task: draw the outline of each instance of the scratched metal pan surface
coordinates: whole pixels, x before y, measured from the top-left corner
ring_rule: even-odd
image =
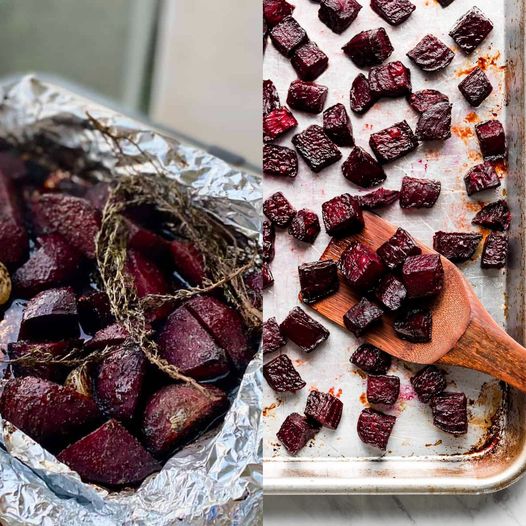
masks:
[[[478,207],[477,201],[488,202],[507,195],[513,212],[511,261],[506,271],[481,271],[479,259],[460,266],[489,311],[519,341],[524,342],[525,221],[524,132],[524,7],[521,1],[489,0],[456,0],[444,10],[435,0],[413,0],[417,7],[410,19],[397,28],[390,27],[372,12],[367,0],[356,21],[341,35],[335,35],[317,19],[317,3],[306,0],[297,0],[294,16],[330,58],[330,68],[316,81],[330,87],[326,108],[340,101],[349,109],[349,87],[359,71],[340,49],[358,31],[383,26],[387,31],[396,49],[389,60],[402,60],[412,71],[413,89],[436,88],[446,93],[453,103],[453,137],[442,145],[426,144],[410,155],[387,166],[386,188],[398,189],[403,175],[436,178],[442,182],[442,193],[433,210],[405,213],[396,205],[380,213],[387,219],[409,230],[414,235],[430,245],[434,231],[472,231],[471,219]],[[285,349],[308,385],[297,394],[277,394],[266,388],[264,404],[265,440],[264,480],[266,493],[329,493],[479,493],[496,491],[516,481],[526,469],[526,434],[524,396],[481,373],[458,368],[447,368],[448,390],[465,391],[469,401],[469,433],[456,439],[433,426],[429,407],[416,401],[409,380],[418,366],[395,361],[391,373],[401,377],[401,397],[390,413],[398,417],[385,455],[360,443],[356,431],[357,416],[365,405],[365,378],[348,361],[359,341],[307,308],[311,315],[330,329],[330,339],[310,355],[303,354],[290,342]],[[344,403],[343,419],[336,431],[324,429],[295,457],[290,457],[276,439],[276,433],[286,416],[294,411],[302,413],[309,388],[334,392]],[[330,240],[323,231],[313,246],[300,245],[284,232],[278,232],[273,270],[275,285],[264,294],[265,317],[275,316],[280,322],[298,301],[297,264],[318,259]],[[472,125],[487,118],[499,118],[505,125],[509,147],[509,168],[502,171],[502,188],[467,198],[462,179],[468,168],[482,160]],[[322,202],[345,191],[356,195],[360,190],[343,179],[339,162],[315,176],[300,159],[299,175],[295,181],[264,180],[264,196],[281,189],[297,209],[310,208],[320,214]],[[369,134],[406,118],[414,130],[417,116],[403,99],[380,102],[364,116],[351,115],[356,143],[367,149]],[[493,32],[471,56],[465,56],[447,35],[457,19],[476,4],[495,23]],[[427,76],[410,64],[405,54],[427,33],[433,33],[455,50],[455,59],[444,72]],[[478,109],[471,108],[461,96],[456,85],[476,63],[485,70],[495,89]],[[274,80],[283,104],[291,81],[296,78],[293,67],[268,43],[264,60],[264,78]],[[314,123],[320,124],[323,118],[295,112],[301,130]],[[279,142],[290,147],[291,133]],[[350,149],[342,148],[343,162]]]

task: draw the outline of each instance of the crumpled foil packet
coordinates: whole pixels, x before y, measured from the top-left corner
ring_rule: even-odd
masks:
[[[0,418],[0,523],[8,525],[69,525],[125,526],[204,525],[252,525],[262,521],[262,434],[260,416],[262,383],[261,358],[259,354],[249,365],[224,423],[178,453],[165,464],[162,471],[147,478],[138,489],[113,492],[82,482],[79,477],[31,439]],[[82,151],[86,159],[100,164],[116,177],[127,173],[130,167],[142,173],[156,173],[152,160],[177,183],[187,188],[198,203],[243,235],[255,240],[259,237],[261,196],[259,177],[235,170],[224,162],[196,148],[183,145],[146,125],[79,96],[61,87],[32,76],[28,76],[1,87],[0,136],[18,142],[26,142],[41,134],[57,145]],[[124,161],[116,158],[111,146],[102,135],[86,124],[88,114],[115,134],[129,136],[140,148],[124,142]]]

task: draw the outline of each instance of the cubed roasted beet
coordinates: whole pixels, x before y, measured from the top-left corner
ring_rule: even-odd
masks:
[[[271,271],[269,264],[265,261],[262,265],[262,283],[263,289],[266,289],[270,287],[274,284],[274,278]]]
[[[313,172],[317,173],[338,161],[342,155],[340,151],[324,132],[322,127],[315,125],[311,125],[307,129],[300,133],[293,136],[292,141],[293,144],[301,156]]]
[[[123,326],[118,323],[115,323],[97,332],[91,339],[86,342],[85,347],[91,351],[104,349],[105,347],[119,345],[125,341],[129,336],[128,332]]]
[[[496,230],[508,230],[511,222],[511,214],[506,200],[502,199],[488,204],[481,208],[472,221],[473,224]]]
[[[415,343],[426,343],[431,341],[432,331],[432,315],[430,310],[426,308],[415,308],[402,313],[394,322],[393,326],[395,333],[400,339]]]
[[[112,314],[110,303],[108,296],[104,291],[99,291],[93,290],[77,298],[77,305],[80,322],[83,330],[88,334],[92,334],[114,322],[116,320]]]
[[[266,176],[285,177],[289,177],[293,178],[297,176],[298,170],[298,162],[297,155],[295,151],[287,147],[270,144],[265,144],[263,148],[263,174]]]
[[[410,70],[403,65],[400,61],[389,62],[389,63],[371,68],[368,79],[371,92],[374,98],[389,97],[395,97],[404,96],[410,94],[412,89]]]
[[[352,111],[358,114],[364,114],[373,106],[376,101],[376,98],[371,91],[368,79],[361,72],[353,81],[350,92],[350,106]]]
[[[391,356],[384,351],[373,345],[368,343],[364,343],[355,350],[350,359],[350,362],[368,374],[385,374],[389,369],[392,361]]]
[[[504,129],[499,120],[489,120],[475,125],[475,130],[483,157],[488,160],[495,160],[504,158],[506,155],[506,141]]]
[[[418,146],[418,140],[406,121],[402,121],[390,127],[370,135],[369,144],[379,162],[383,164],[396,160],[406,155],[415,150]]]
[[[393,52],[393,47],[389,38],[384,28],[378,28],[360,32],[356,35],[342,48],[345,53],[358,67],[363,68],[379,65],[387,59]]]
[[[376,13],[390,24],[395,26],[400,24],[407,20],[415,9],[415,5],[408,0],[371,0],[371,7]]]
[[[374,293],[376,298],[382,306],[391,311],[399,310],[407,296],[407,291],[403,283],[392,274],[388,274],[383,277],[376,288]]]
[[[302,301],[307,304],[314,303],[332,294],[338,290],[339,284],[337,273],[337,266],[335,262],[330,260],[301,264],[298,268],[298,271],[302,297]]]
[[[339,264],[339,269],[352,287],[359,291],[366,292],[373,289],[373,288],[385,272],[385,268],[380,258],[369,246],[354,240],[352,240],[347,248],[340,257]]]
[[[451,137],[451,118],[452,104],[445,102],[433,106],[421,114],[416,127],[416,135],[418,139],[423,141],[432,140],[445,140]]]
[[[491,163],[486,160],[484,163],[477,165],[470,169],[466,176],[464,178],[467,194],[470,195],[481,191],[495,188],[500,186],[501,182],[495,169]]]
[[[452,232],[450,233],[439,231],[434,234],[433,241],[433,248],[438,252],[448,259],[455,262],[462,262],[471,258],[474,254],[482,238],[481,234],[462,232]]]
[[[288,108],[284,107],[280,107],[271,111],[264,117],[263,122],[264,141],[266,142],[274,140],[281,136],[299,124]]]
[[[312,82],[308,82],[301,80],[295,80],[290,85],[287,97],[287,104],[293,109],[316,114],[322,111],[326,101],[328,93],[328,87]]]
[[[247,292],[251,304],[256,310],[262,311],[263,301],[262,293],[263,287],[262,273],[261,270],[256,268],[247,272],[243,275],[243,279]]]
[[[436,395],[444,391],[446,387],[446,379],[444,371],[433,365],[428,365],[416,373],[410,380],[419,400],[424,403],[428,403],[434,395]]]
[[[291,413],[285,420],[281,426],[277,434],[277,438],[291,455],[296,455],[311,439],[315,437],[319,430],[319,424],[315,424],[306,417],[297,413]]]
[[[277,50],[286,57],[291,57],[294,51],[307,41],[308,39],[306,32],[292,16],[287,16],[271,29],[269,34],[272,41]]]
[[[509,239],[507,233],[492,232],[486,237],[483,248],[481,259],[481,268],[494,268],[498,269],[506,267],[509,247]]]
[[[408,100],[411,107],[417,112],[421,114],[428,110],[437,104],[446,102],[449,103],[449,98],[444,94],[436,90],[432,89],[425,89],[413,93],[409,95]]]
[[[444,272],[440,255],[436,254],[423,254],[408,257],[403,264],[402,271],[403,282],[407,290],[407,297],[410,299],[415,299],[436,296],[441,292],[444,282]]]
[[[373,210],[391,205],[393,203],[398,200],[400,192],[383,188],[379,188],[379,189],[356,197],[362,209],[369,210]]]
[[[282,192],[276,192],[264,201],[263,206],[263,211],[267,218],[275,225],[279,227],[285,227],[289,225],[296,213],[296,211],[285,197]]]
[[[280,326],[282,333],[290,340],[299,346],[303,351],[307,353],[311,352],[315,349],[329,337],[329,331],[315,320],[304,312],[300,307],[295,307],[289,313]]]
[[[340,34],[348,28],[356,18],[363,6],[355,0],[320,0],[320,7],[318,13],[318,18],[334,32]]]
[[[291,63],[297,73],[299,78],[305,81],[312,81],[319,77],[328,67],[329,60],[326,54],[312,41],[308,41],[300,47],[296,49],[291,59]]]
[[[449,6],[455,0],[437,0],[438,2],[443,8]]]
[[[288,231],[289,234],[300,241],[313,244],[316,239],[320,231],[320,224],[319,219],[316,213],[307,209],[300,209],[292,220],[289,226]]]
[[[327,393],[314,390],[310,392],[306,402],[305,415],[319,424],[330,429],[336,429],[340,422],[343,410],[343,404],[340,399],[328,393]]]
[[[351,151],[348,158],[342,165],[342,172],[345,178],[357,185],[364,188],[368,188],[380,184],[386,179],[386,175],[382,167],[372,156],[359,146],[355,146]]]
[[[464,393],[459,393],[443,392],[432,397],[430,405],[432,410],[434,425],[445,432],[455,435],[459,435],[467,433],[468,426],[467,411],[467,399]]]
[[[416,244],[414,240],[407,231],[399,227],[392,237],[377,249],[377,253],[387,268],[394,270],[400,267],[408,257],[421,254],[421,250]]]
[[[273,224],[269,220],[264,220],[262,226],[263,255],[263,260],[266,262],[270,262],[274,259],[275,251],[274,245],[275,239],[275,229]]]
[[[439,71],[445,68],[450,64],[454,57],[454,52],[440,40],[432,34],[428,34],[422,38],[416,46],[406,54],[421,70],[428,72],[434,72]]]
[[[396,417],[369,408],[365,408],[360,414],[357,425],[357,430],[360,440],[364,443],[378,448],[382,450],[386,449],[389,438],[396,421]]]
[[[294,6],[289,3],[285,0],[263,0],[263,13],[264,19],[270,27],[272,27],[282,21],[286,17],[291,15],[295,8]]]
[[[490,95],[493,90],[493,88],[487,76],[482,69],[476,67],[471,73],[462,80],[458,87],[462,94],[471,106],[477,107]]]
[[[493,28],[493,24],[482,12],[479,8],[474,7],[461,17],[457,22],[449,34],[461,49],[466,53],[471,53],[486,38]]]
[[[400,378],[393,375],[378,375],[376,376],[368,376],[367,381],[367,399],[370,404],[378,404],[393,405],[398,399],[400,391]]]
[[[323,128],[328,137],[336,144],[339,146],[353,146],[354,144],[353,132],[351,122],[344,105],[339,103],[324,111],[323,116]]]
[[[266,354],[278,351],[281,348],[286,345],[287,341],[285,337],[282,333],[275,317],[271,317],[263,323],[262,336],[263,353]]]
[[[322,215],[326,231],[330,236],[344,236],[360,232],[364,226],[364,221],[362,211],[357,200],[348,194],[341,194],[322,204]]]
[[[347,311],[343,317],[343,321],[346,328],[350,331],[357,337],[363,336],[363,334],[381,321],[383,314],[383,310],[364,297],[356,304]]]
[[[281,107],[279,96],[276,88],[272,80],[263,80],[263,87],[262,91],[263,95],[263,115],[267,115],[269,113],[273,110],[277,109]]]
[[[402,184],[400,194],[400,207],[405,209],[414,208],[431,208],[436,202],[440,194],[441,188],[441,183],[435,180],[421,179],[405,176],[402,180]]]
[[[294,367],[289,357],[285,354],[281,354],[272,360],[266,363],[263,367],[263,375],[271,388],[277,392],[295,392],[302,389],[306,384]]]
[[[192,286],[201,286],[206,276],[205,267],[205,260],[202,254],[196,245],[189,241],[183,240],[173,240],[170,244],[170,253],[177,272]]]
[[[127,244],[128,248],[137,250],[149,255],[149,257],[158,260],[163,260],[168,252],[169,243],[163,238],[157,234],[143,227],[134,221],[124,218],[123,222],[126,229],[127,239]]]

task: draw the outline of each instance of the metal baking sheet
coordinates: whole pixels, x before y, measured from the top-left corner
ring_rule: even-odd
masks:
[[[410,19],[398,27],[390,27],[372,11],[366,1],[356,21],[341,35],[336,35],[318,20],[316,2],[296,2],[295,17],[330,59],[329,68],[316,82],[330,87],[326,108],[341,101],[350,113],[357,144],[368,149],[368,135],[406,118],[413,130],[418,117],[403,99],[383,100],[361,118],[349,111],[349,88],[359,71],[340,49],[358,31],[383,26],[387,31],[396,49],[388,60],[400,60],[411,68],[413,89],[435,88],[447,94],[453,103],[453,136],[444,145],[422,144],[416,152],[387,166],[386,188],[399,189],[403,175],[440,179],[443,191],[433,210],[404,212],[396,204],[380,214],[430,245],[435,230],[458,231],[476,230],[470,223],[480,201],[488,202],[507,195],[513,213],[511,262],[507,271],[481,271],[479,259],[460,266],[488,310],[518,341],[524,342],[524,208],[525,186],[523,173],[524,109],[523,65],[524,3],[480,0],[475,4],[494,22],[494,31],[472,55],[465,56],[447,34],[457,19],[474,5],[474,0],[457,0],[443,10],[436,0],[413,0],[417,7]],[[454,438],[433,426],[429,407],[416,400],[408,379],[419,367],[396,360],[391,372],[401,377],[401,397],[390,413],[399,416],[384,456],[361,443],[356,432],[357,416],[366,404],[364,376],[348,362],[351,353],[359,343],[353,336],[305,307],[309,313],[332,331],[327,343],[308,356],[289,343],[285,349],[308,386],[296,394],[277,395],[266,385],[264,400],[264,477],[266,493],[478,493],[496,491],[514,482],[526,468],[526,441],[524,415],[524,396],[484,374],[459,368],[448,368],[448,390],[461,390],[469,397],[469,434]],[[344,402],[344,415],[337,431],[324,429],[297,457],[290,457],[276,439],[276,433],[286,416],[295,410],[302,413],[309,388],[332,392]],[[302,245],[283,232],[278,232],[273,270],[275,285],[265,293],[264,317],[276,316],[279,322],[298,301],[297,264],[318,259],[330,239],[323,231],[313,246]],[[464,189],[463,176],[481,157],[473,128],[475,122],[498,117],[505,125],[509,147],[509,168],[501,170],[503,185],[496,191],[487,191],[469,199]],[[280,189],[297,208],[310,208],[321,214],[321,203],[343,192],[358,194],[361,190],[343,179],[339,163],[314,175],[302,161],[296,181],[264,180],[264,197]],[[405,55],[426,33],[433,33],[457,52],[451,65],[439,74],[423,74]],[[495,89],[478,109],[471,108],[458,92],[458,82],[477,64],[485,70]],[[297,78],[292,67],[269,43],[264,60],[264,78],[274,80],[283,104],[291,81]],[[299,122],[298,131],[322,121],[322,117],[294,112]],[[278,143],[290,146],[291,133]],[[350,148],[342,148],[343,162]]]

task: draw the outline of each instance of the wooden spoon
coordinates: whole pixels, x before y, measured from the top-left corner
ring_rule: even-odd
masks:
[[[400,339],[395,335],[391,322],[386,320],[377,328],[367,333],[365,339],[392,355],[410,362],[425,364],[437,363],[460,366],[485,372],[510,384],[521,390],[526,392],[526,349],[513,340],[493,319],[483,306],[471,287],[459,269],[447,259],[442,257],[442,262],[444,269],[444,288],[431,307],[433,315],[432,339],[430,343],[415,344]],[[338,261],[352,239],[363,242],[375,250],[396,232],[396,227],[374,214],[364,211],[365,227],[361,233],[345,239],[333,239],[324,252],[321,259]],[[344,278],[340,275],[340,287],[338,292],[312,305],[313,309],[337,324],[343,326],[343,317],[349,308],[358,302],[361,296],[350,289]],[[435,253],[431,248],[417,242],[424,253]]]

